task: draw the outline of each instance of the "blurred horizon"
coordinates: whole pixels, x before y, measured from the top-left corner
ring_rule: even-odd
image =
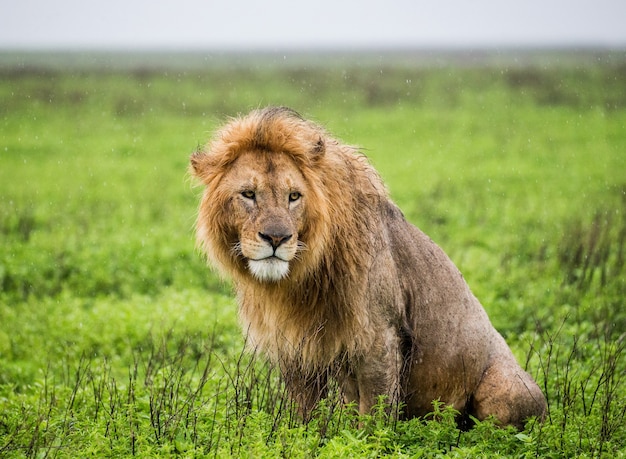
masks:
[[[544,67],[573,66],[579,67],[601,63],[623,65],[626,60],[626,47],[514,47],[498,48],[494,47],[474,48],[446,47],[434,48],[414,47],[342,49],[324,49],[320,48],[275,50],[224,50],[124,49],[46,50],[38,49],[0,50],[0,70],[12,72],[51,70],[55,71],[76,70],[148,71],[171,69],[201,70],[208,67],[217,68],[245,67],[264,68],[276,67],[289,68],[329,67],[339,65],[350,67],[392,66],[420,68],[453,66],[460,67],[485,67],[494,66],[511,68],[531,65]]]

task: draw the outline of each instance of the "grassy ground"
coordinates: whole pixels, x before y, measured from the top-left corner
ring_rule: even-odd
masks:
[[[623,457],[626,444],[626,309],[626,64],[619,54],[545,59],[514,64],[418,66],[408,58],[363,65],[337,58],[332,64],[304,60],[294,67],[272,59],[213,64],[163,67],[147,66],[101,67],[25,66],[14,62],[0,68],[0,455],[7,457],[167,456],[198,457],[379,457],[489,456]],[[458,432],[451,411],[440,406],[429,420],[397,422],[386,418],[382,409],[359,421],[351,410],[328,400],[312,423],[303,426],[292,412],[274,370],[245,353],[230,287],[209,271],[194,248],[193,225],[199,191],[186,174],[188,156],[226,116],[268,104],[288,105],[320,122],[344,141],[362,146],[389,185],[392,194],[409,219],[430,235],[454,260],[523,365],[534,375],[548,396],[550,413],[543,425],[532,421],[521,434],[482,422],[470,432]]]

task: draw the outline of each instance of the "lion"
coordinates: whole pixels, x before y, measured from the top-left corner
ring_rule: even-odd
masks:
[[[269,107],[229,121],[216,133],[212,141],[191,156],[191,173],[204,184],[196,225],[198,245],[222,275],[231,279],[238,299],[240,320],[252,348],[261,350],[279,368],[288,392],[306,421],[320,400],[328,395],[329,380],[335,380],[346,403],[354,403],[361,413],[368,413],[383,396],[390,406],[401,406],[403,417],[422,417],[432,411],[435,400],[456,409],[460,426],[474,418],[482,420],[491,416],[500,424],[523,428],[528,417],[544,418],[547,400],[533,378],[524,371],[451,260],[432,240],[410,223],[391,200],[380,176],[360,151],[331,137],[322,127],[285,107]]]

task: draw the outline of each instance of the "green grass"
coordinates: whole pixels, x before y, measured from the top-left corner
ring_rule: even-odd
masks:
[[[618,56],[567,55],[562,62],[526,59],[524,65],[419,66],[403,60],[357,65],[354,61],[289,65],[261,60],[209,66],[189,65],[106,68],[4,65],[0,70],[0,450],[2,457],[225,457],[439,457],[624,457],[626,444],[626,147],[626,63]],[[316,120],[346,142],[362,146],[408,218],[432,237],[454,260],[523,365],[534,375],[547,395],[551,412],[543,425],[532,421],[523,433],[495,428],[487,421],[468,432],[458,432],[450,409],[438,406],[429,419],[398,422],[387,418],[383,408],[359,420],[352,408],[337,404],[334,393],[311,423],[302,425],[293,411],[274,369],[245,352],[231,288],[210,271],[194,247],[193,227],[199,192],[186,173],[188,156],[226,116],[269,104],[287,105]]]

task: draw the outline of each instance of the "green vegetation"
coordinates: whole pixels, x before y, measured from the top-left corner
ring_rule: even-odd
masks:
[[[332,457],[625,457],[626,451],[626,65],[622,53],[535,61],[526,56],[523,64],[419,66],[406,58],[378,63],[372,56],[366,66],[339,59],[289,65],[275,60],[180,66],[88,67],[3,65],[0,69],[0,456],[5,457]],[[246,352],[230,287],[209,270],[194,247],[193,225],[199,192],[186,173],[188,156],[226,116],[269,104],[287,105],[320,122],[344,141],[360,145],[387,181],[392,195],[409,219],[431,236],[454,260],[523,365],[534,375],[547,395],[551,411],[543,425],[531,420],[524,432],[500,429],[485,421],[467,433],[457,430],[451,410],[439,405],[427,420],[396,421],[386,418],[383,402],[371,416],[359,418],[332,395],[309,425],[299,423],[273,369]]]

